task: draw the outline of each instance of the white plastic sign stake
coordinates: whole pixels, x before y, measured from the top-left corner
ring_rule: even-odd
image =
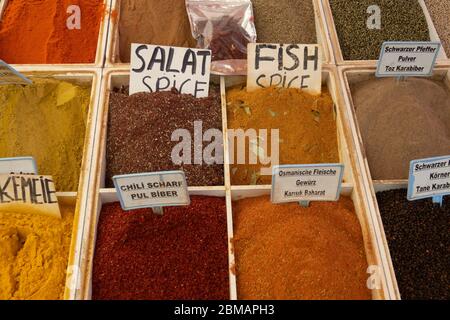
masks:
[[[438,42],[384,42],[382,46],[377,68],[376,75],[378,77],[398,77],[421,76],[431,76],[436,62],[441,44]]]
[[[121,203],[123,210],[131,210],[143,208],[152,208],[156,214],[162,214],[162,208],[168,206],[185,206],[190,204],[190,199],[184,171],[167,171],[165,172],[144,173],[114,176],[113,181]]]
[[[443,196],[450,194],[450,156],[443,156],[445,157],[440,157],[418,160],[411,161],[410,168],[408,190],[408,199],[409,201],[427,198],[433,198],[433,202],[438,203],[442,205]]]
[[[37,175],[38,171],[36,163],[33,157],[17,157],[13,158],[0,158],[0,174],[32,174]]]
[[[283,44],[263,44],[249,43],[248,48],[247,71],[248,69],[247,82],[247,90],[250,91],[271,86],[289,88],[298,88],[312,94],[320,94],[322,85],[322,64],[321,49],[319,45]]]
[[[130,95],[139,92],[148,92],[169,91],[175,88],[181,93],[186,94],[191,94],[198,98],[208,97],[209,91],[209,87],[211,60],[211,51],[204,49],[197,49],[139,44],[131,44],[130,80],[129,86]]]
[[[17,84],[23,85],[27,85],[32,84],[32,81],[20,73],[8,64],[2,60],[0,60],[0,85]]]
[[[283,203],[298,202],[303,206],[308,206],[310,201],[335,201],[339,200],[344,168],[343,164],[311,164],[309,165],[290,165],[274,166],[273,169],[271,199],[273,203]]]
[[[0,174],[0,210],[6,212],[23,212],[47,215],[59,218],[61,218],[59,206],[53,179],[51,176],[8,174]]]

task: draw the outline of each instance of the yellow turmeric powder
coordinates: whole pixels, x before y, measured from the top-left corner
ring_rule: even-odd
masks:
[[[38,169],[40,174],[53,176],[57,191],[77,191],[83,154],[84,143],[90,97],[90,88],[65,81],[48,78],[33,78],[33,84],[28,86],[14,85],[4,85],[0,87],[0,158],[5,157],[32,156],[36,159]]]
[[[50,216],[24,213],[0,212],[0,300],[54,300],[63,298],[64,291],[74,215],[74,206],[60,205],[62,220]]]
[[[234,154],[231,167],[231,180],[234,185],[271,184],[271,175],[260,175],[261,168],[269,166],[258,161],[250,164],[250,151],[258,156],[265,158],[273,156],[273,146],[270,146],[271,138],[271,129],[279,129],[279,164],[339,163],[336,122],[333,102],[328,90],[324,87],[321,95],[311,95],[299,89],[292,88],[288,89],[274,87],[261,89],[251,92],[247,92],[245,87],[240,86],[229,89],[227,95],[228,129],[255,129],[257,133],[256,142],[251,140],[245,144],[246,164],[237,163],[237,158],[239,143],[234,142]],[[261,133],[261,128],[268,131],[266,138]],[[260,144],[267,143],[266,151]]]

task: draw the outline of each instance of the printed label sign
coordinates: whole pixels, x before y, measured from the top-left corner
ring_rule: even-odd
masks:
[[[433,70],[439,51],[441,44],[437,42],[384,42],[381,51],[376,74],[377,77],[395,77],[418,76],[428,76],[432,75]]]
[[[321,49],[319,45],[281,44],[262,44],[248,43],[248,64],[247,91],[253,91],[257,89],[272,86],[290,88],[300,88],[312,94],[320,94],[322,85],[322,64]]]
[[[8,64],[2,60],[0,60],[0,85],[14,84],[18,84],[25,85],[32,84],[32,81],[23,75],[13,68]]]
[[[408,200],[414,200],[440,196],[449,195],[450,193],[450,156],[444,156],[446,157],[441,157],[418,160],[415,160],[410,163],[410,168],[408,192]]]
[[[316,164],[312,165],[292,165],[274,166],[272,180],[272,190],[271,199],[273,203],[284,203],[304,201],[336,201],[339,199],[342,180],[344,167],[342,164]]]
[[[197,49],[174,47],[139,44],[132,44],[131,48],[130,83],[130,95],[139,92],[148,92],[169,91],[175,87],[180,93],[191,94],[198,98],[208,97],[211,61],[211,51],[204,49]]]
[[[115,176],[113,178],[115,187],[118,193],[122,208],[125,210],[130,210],[142,208],[151,208],[171,206],[182,206],[191,204],[184,172],[182,171],[168,171],[164,172],[146,173]]]
[[[0,174],[32,174],[37,175],[38,173],[37,166],[35,161],[33,157],[17,157],[15,158],[0,158]]]
[[[38,214],[50,215],[56,217],[61,218],[59,206],[53,179],[51,176],[30,175],[0,174],[0,210],[7,212],[30,212]]]

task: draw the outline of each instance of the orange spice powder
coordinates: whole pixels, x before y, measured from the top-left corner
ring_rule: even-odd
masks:
[[[279,164],[288,164],[334,163],[339,162],[337,131],[333,99],[325,86],[320,95],[311,95],[299,89],[268,88],[247,92],[245,86],[238,86],[228,90],[227,99],[228,129],[253,129],[257,131],[259,148],[255,150],[255,142],[247,141],[245,150],[246,164],[238,163],[238,152],[244,152],[237,149],[239,145],[235,138],[233,162],[231,166],[231,180],[233,185],[244,185],[271,184],[271,176],[261,175],[261,168],[268,167],[259,161],[255,164],[250,163],[250,152],[259,153],[261,149],[261,145],[267,143],[267,148],[265,156],[272,157],[271,134],[271,129],[279,129]],[[261,129],[266,129],[268,133],[267,138],[261,134]]]
[[[337,202],[313,202],[309,208],[304,208],[297,204],[273,205],[268,197],[257,197],[244,199],[233,203],[234,219],[234,237],[233,241],[236,259],[238,299],[270,299],[292,300],[341,299],[371,299],[371,294],[366,285],[369,275],[365,272],[368,266],[364,249],[362,231],[350,198],[344,196]]]
[[[20,0],[9,0],[0,22],[0,59],[12,64],[32,64],[87,63],[93,63],[95,60],[100,27],[105,11],[104,0],[61,0],[57,1],[51,0],[30,1]],[[78,5],[81,10],[81,29],[68,30],[67,25],[67,19],[72,15],[66,11],[70,5]]]

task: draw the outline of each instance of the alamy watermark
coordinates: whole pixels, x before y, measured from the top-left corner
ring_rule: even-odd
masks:
[[[258,164],[262,165],[260,175],[271,175],[273,166],[279,164],[279,146],[280,142],[279,129],[227,129],[227,134],[229,154],[228,160],[226,164],[249,164],[253,165]],[[223,149],[224,134],[221,130],[213,128],[203,132],[203,126],[202,121],[194,121],[194,126],[193,137],[191,131],[184,129],[178,129],[173,132],[170,140],[178,143],[173,147],[171,155],[172,161],[174,165],[189,164],[202,165],[225,164],[225,159]]]

